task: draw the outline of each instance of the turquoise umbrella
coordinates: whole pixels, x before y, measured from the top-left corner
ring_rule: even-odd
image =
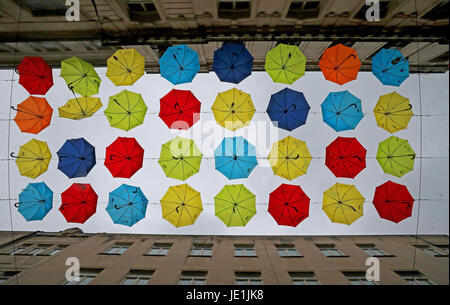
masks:
[[[52,208],[53,197],[53,193],[43,181],[39,183],[29,183],[25,189],[19,194],[19,201],[15,203],[15,207],[18,207],[18,211],[27,221],[42,220],[46,215]]]
[[[125,225],[130,227],[145,217],[148,201],[147,199],[139,187],[131,186],[123,183],[120,187],[109,193],[109,201],[106,210],[115,224]]]

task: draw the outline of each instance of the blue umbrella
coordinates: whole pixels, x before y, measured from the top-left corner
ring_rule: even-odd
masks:
[[[29,183],[25,189],[19,194],[19,202],[15,203],[15,205],[18,209],[19,212],[27,221],[42,220],[46,215],[52,208],[53,197],[53,193],[47,186],[43,181],[39,183]]]
[[[267,111],[270,118],[273,122],[278,122],[278,127],[286,130],[291,131],[305,124],[310,108],[310,107],[303,94],[303,93],[287,88],[285,88],[271,96]]]
[[[386,49],[382,48],[372,59],[372,72],[384,85],[399,86],[405,79],[409,77],[409,60],[401,54],[399,50],[393,49]]]
[[[95,154],[95,148],[88,142],[83,138],[79,138],[75,139],[66,140],[66,141],[57,153],[59,160],[58,167],[66,176],[70,178],[83,177],[87,176],[87,175],[96,163]]]
[[[160,70],[161,76],[163,77],[175,85],[178,84],[187,83],[191,82],[200,69],[200,64],[197,52],[196,52],[186,45],[181,45],[177,46],[169,47],[164,53],[159,60]]]
[[[221,47],[214,51],[214,56],[212,68],[220,80],[220,81],[233,83],[237,84],[247,77],[252,73],[253,62],[254,58],[245,47],[243,44],[226,43]]]
[[[350,130],[355,128],[364,116],[361,105],[361,100],[347,91],[342,91],[338,92],[331,92],[321,105],[323,121],[335,130],[338,131]]]
[[[139,187],[131,186],[123,183],[122,185],[109,193],[109,201],[106,210],[115,224],[122,224],[130,227],[145,217],[148,200],[147,199]]]
[[[239,137],[234,137],[224,138],[221,144],[216,149],[214,152],[215,158],[215,168],[229,179],[247,178],[253,169],[256,167],[257,163],[255,147],[241,136]]]

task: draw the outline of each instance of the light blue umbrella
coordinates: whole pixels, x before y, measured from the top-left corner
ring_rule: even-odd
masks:
[[[131,186],[123,183],[120,187],[109,193],[109,201],[106,210],[115,224],[125,225],[130,227],[145,217],[148,200],[147,199],[139,187]]]
[[[341,91],[339,92],[330,92],[326,99],[321,105],[323,121],[335,130],[338,131],[350,130],[355,128],[364,116],[362,111],[361,100],[347,91]]]
[[[372,59],[372,72],[384,85],[399,86],[405,79],[409,77],[409,62],[408,58],[404,57],[398,50],[394,49],[386,49],[382,48]]]
[[[15,203],[15,207],[18,207],[19,212],[27,221],[42,220],[46,215],[52,208],[53,197],[53,193],[47,186],[43,181],[39,183],[29,183],[25,189],[19,194],[19,202]]]
[[[161,76],[163,77],[175,85],[178,84],[187,83],[191,82],[200,69],[200,64],[197,52],[193,50],[186,45],[181,45],[177,46],[169,47],[164,53],[159,60],[160,70]]]

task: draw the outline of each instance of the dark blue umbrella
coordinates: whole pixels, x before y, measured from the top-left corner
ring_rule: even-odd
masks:
[[[147,199],[139,187],[131,186],[123,183],[120,187],[109,193],[109,201],[106,210],[115,224],[122,224],[130,227],[145,217],[148,201]]]
[[[160,70],[161,76],[165,78],[173,84],[175,85],[178,84],[187,83],[191,82],[200,69],[200,64],[197,52],[193,50],[186,45],[179,45],[170,47],[166,50],[159,60]]]
[[[323,121],[336,131],[341,131],[354,129],[362,119],[364,115],[362,111],[361,100],[347,91],[342,91],[338,92],[331,92],[321,105]]]
[[[399,50],[393,49],[386,49],[382,48],[372,59],[372,72],[384,85],[399,86],[405,79],[409,77],[409,60],[401,54]]]
[[[224,82],[228,82],[237,84],[247,77],[252,73],[253,62],[254,58],[245,47],[243,44],[226,43],[221,47],[214,51],[214,56],[212,68],[220,80]]]
[[[52,208],[53,197],[53,193],[47,186],[43,181],[39,183],[29,183],[25,189],[19,194],[19,201],[15,205],[18,209],[19,212],[27,221],[42,220],[45,216]]]
[[[59,160],[58,167],[66,176],[70,178],[83,177],[87,176],[87,175],[96,163],[95,154],[95,148],[88,142],[83,138],[73,139],[67,140],[57,153]]]
[[[278,127],[286,130],[291,131],[305,124],[310,108],[310,107],[303,94],[303,93],[287,88],[286,88],[272,95],[267,110],[268,115],[273,122],[277,122]]]

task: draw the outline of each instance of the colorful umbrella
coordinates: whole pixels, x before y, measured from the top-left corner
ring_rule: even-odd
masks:
[[[47,170],[52,156],[46,142],[33,139],[21,146],[18,155],[14,157],[14,153],[10,153],[11,157],[16,158],[16,164],[21,175],[34,179],[39,176]]]
[[[365,199],[356,188],[354,185],[350,185],[338,183],[336,184],[323,193],[323,203],[322,208],[333,223],[338,223],[350,225],[351,224],[363,215],[363,206]]]
[[[342,45],[340,43],[327,49],[324,52],[319,63],[319,66],[325,78],[326,79],[341,85],[356,79],[359,70],[361,66],[361,63],[357,54],[355,50],[349,47]]]
[[[191,91],[187,90],[172,89],[169,93],[160,99],[160,109],[159,116],[170,129],[182,129],[187,130],[200,119],[201,102],[195,97]]]
[[[18,108],[11,106],[12,109],[18,111],[14,119],[14,120],[22,132],[37,134],[48,126],[50,125],[53,110],[45,98],[31,96],[16,106]]]
[[[224,138],[220,145],[214,150],[215,160],[215,169],[220,172],[229,179],[234,179],[247,178],[252,171],[257,165],[256,151],[254,146],[241,136],[239,137],[232,137]]]
[[[387,181],[387,182],[381,185],[376,187],[375,194],[374,193],[373,203],[380,217],[397,223],[411,216],[413,207],[414,200],[410,193],[405,185],[398,184],[391,181]]]
[[[226,43],[221,47],[214,51],[214,55],[212,68],[220,80],[220,81],[233,83],[237,84],[247,77],[252,73],[253,62],[254,58],[253,57],[243,44]]]
[[[382,48],[372,59],[372,73],[380,80],[383,85],[400,86],[405,79],[409,77],[409,60],[401,54],[401,52],[395,49],[386,49]]]
[[[408,98],[402,96],[396,92],[392,92],[392,93],[381,96],[378,101],[374,109],[375,118],[378,126],[386,130],[391,133],[405,129],[406,129],[413,114],[411,105]]]
[[[266,54],[265,69],[274,82],[289,84],[293,83],[305,74],[306,58],[297,46],[280,43]]]
[[[19,194],[19,201],[15,203],[15,207],[18,207],[18,212],[28,221],[42,220],[52,208],[53,197],[53,193],[47,186],[43,181],[39,183],[29,183],[25,189]]]
[[[60,75],[66,82],[70,90],[79,94],[83,96],[89,96],[97,94],[99,91],[101,80],[97,73],[91,64],[77,57],[72,57],[61,61],[61,70]]]
[[[115,141],[106,148],[106,154],[104,164],[111,173],[113,177],[129,178],[135,174],[142,166],[143,162],[144,150],[136,140],[135,138],[118,137]]]
[[[26,56],[17,68],[16,71],[19,75],[19,83],[28,91],[30,95],[45,95],[48,91],[53,85],[52,68],[40,57],[32,57]]]
[[[336,177],[353,178],[363,170],[366,166],[366,149],[360,144],[356,138],[339,137],[326,147],[326,155],[325,164],[333,173]]]
[[[93,215],[96,211],[98,196],[92,188],[90,184],[86,184],[74,183],[67,189],[61,194],[62,203],[59,210],[63,215],[67,222],[78,223],[82,224]]]
[[[66,104],[58,108],[60,117],[76,120],[78,120],[92,116],[93,114],[103,106],[99,97],[76,97],[73,99],[68,100]]]
[[[191,82],[200,69],[200,65],[199,58],[197,52],[196,52],[186,45],[179,45],[170,47],[166,50],[159,60],[160,70],[161,76],[169,81],[174,85]]]
[[[123,184],[119,187],[109,193],[109,201],[106,210],[115,224],[125,225],[130,227],[145,217],[148,201],[147,199],[139,187],[131,186],[132,185]]]
[[[277,189],[270,193],[268,211],[276,221],[278,225],[282,225],[295,227],[306,218],[309,216],[309,209],[310,199],[298,185],[281,184]]]
[[[145,58],[135,49],[131,48],[129,49],[120,49],[115,52],[107,61],[107,69],[106,76],[117,86],[130,86],[134,84],[144,73],[145,63]]]
[[[271,95],[269,104],[267,108],[267,112],[272,122],[277,122],[276,126],[286,130],[291,131],[305,124],[310,108],[310,107],[303,94],[303,93],[287,88],[286,88],[276,93]]]
[[[342,91],[338,92],[331,92],[321,105],[323,121],[336,131],[342,131],[355,129],[358,124],[364,116],[362,111],[361,100],[347,91]]]
[[[127,131],[139,125],[143,124],[144,119],[148,108],[147,107],[141,95],[127,90],[124,90],[119,93],[110,97],[109,100],[108,105],[104,112],[110,124],[110,126]]]
[[[408,140],[403,139],[396,137],[392,136],[387,139],[379,143],[376,158],[381,167],[385,173],[399,177],[399,178],[406,174],[414,169],[414,163],[416,155],[414,151],[409,144]]]
[[[242,184],[236,185],[225,185],[219,193],[214,197],[215,207],[215,214],[227,227],[236,226],[245,226],[248,222],[256,213],[256,204],[255,195],[251,192]]]
[[[58,150],[57,154],[59,159],[58,165],[58,169],[60,170],[69,178],[86,177],[96,163],[95,154],[95,148],[88,142],[83,138],[78,138],[76,139],[72,139],[66,140],[62,147]]]
[[[240,128],[248,126],[255,112],[255,108],[251,99],[250,95],[240,90],[234,88],[232,89],[218,93],[218,94],[211,108],[215,118],[219,125],[232,131],[234,131]]]
[[[186,184],[171,186],[160,201],[161,202],[162,216],[165,219],[176,227],[179,227],[194,224],[199,215],[203,210],[200,193]]]

